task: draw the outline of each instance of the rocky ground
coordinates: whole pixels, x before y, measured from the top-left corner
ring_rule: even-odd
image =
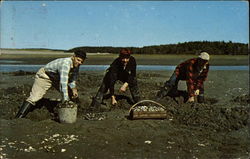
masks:
[[[61,97],[55,89],[51,89],[42,100],[38,102],[35,108],[24,119],[13,119],[16,113],[23,100],[27,98],[34,79],[34,72],[19,72],[11,73],[1,73],[0,87],[1,127],[1,135],[0,158],[41,158],[45,159],[58,158],[130,158],[228,158],[250,158],[250,152],[249,117],[250,105],[248,71],[210,71],[208,80],[205,84],[206,96],[206,102],[202,104],[194,103],[185,103],[184,97],[180,96],[174,98],[166,97],[158,102],[165,107],[168,117],[164,120],[132,120],[128,119],[129,110],[132,105],[130,101],[130,95],[129,91],[123,94],[118,92],[115,93],[121,97],[116,106],[110,106],[110,99],[105,100],[101,110],[95,111],[90,111],[89,106],[92,98],[95,94],[102,80],[103,72],[93,71],[81,72],[78,83],[79,95],[79,101],[77,122],[73,124],[63,124],[58,122],[57,106],[58,102],[54,100]],[[171,76],[172,71],[139,71],[137,77],[141,95],[143,99],[155,100],[155,96],[160,87]],[[182,93],[185,89],[185,83],[181,81],[179,88]],[[116,88],[122,85],[118,81]]]

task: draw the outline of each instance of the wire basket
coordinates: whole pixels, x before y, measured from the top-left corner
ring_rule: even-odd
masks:
[[[164,106],[159,103],[152,100],[143,100],[138,102],[131,107],[129,111],[129,115],[130,119],[166,119],[168,115],[167,116],[167,112]]]

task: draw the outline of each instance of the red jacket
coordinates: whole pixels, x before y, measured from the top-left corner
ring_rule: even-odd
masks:
[[[178,80],[186,80],[187,84],[188,93],[190,97],[194,96],[194,91],[203,87],[203,83],[206,79],[208,74],[209,68],[209,64],[207,63],[202,69],[198,64],[198,58],[192,58],[194,59],[190,59],[180,64],[176,67],[175,72],[176,75]]]

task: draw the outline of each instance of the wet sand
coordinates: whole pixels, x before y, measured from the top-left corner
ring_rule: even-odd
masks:
[[[128,99],[131,98],[129,91],[123,94],[116,91],[115,93],[125,99],[120,99],[117,106],[110,106],[110,99],[104,100],[105,105],[101,111],[90,112],[89,107],[92,96],[94,96],[103,78],[104,72],[98,71],[87,71],[81,73],[79,77],[78,84],[80,103],[78,109],[77,123],[71,124],[62,124],[58,122],[56,107],[57,102],[53,101],[54,98],[60,98],[60,94],[55,89],[51,89],[47,94],[44,99],[38,102],[37,107],[23,119],[13,119],[16,113],[23,100],[27,98],[34,79],[34,73],[21,72],[17,73],[1,73],[0,87],[1,127],[1,135],[0,158],[16,158],[20,159],[31,158],[41,159],[62,158],[82,159],[91,158],[120,158],[124,159],[151,158],[163,159],[168,158],[250,158],[249,109],[249,71],[210,71],[208,80],[205,83],[205,95],[206,102],[203,104],[193,104],[183,103],[183,97],[177,97],[173,98],[167,97],[159,101],[167,110],[168,116],[166,120],[128,120],[128,109],[132,106]],[[148,99],[155,100],[156,93],[163,84],[170,76],[173,71],[138,71],[137,77],[141,95],[143,99]],[[183,92],[186,88],[185,82],[181,82],[179,87]],[[119,83],[115,86],[118,88],[122,85]]]

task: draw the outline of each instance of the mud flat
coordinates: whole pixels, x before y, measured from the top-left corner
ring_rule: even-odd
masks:
[[[43,100],[38,102],[36,108],[23,119],[14,119],[14,116],[23,100],[28,97],[34,78],[34,73],[30,72],[2,73],[0,81],[1,133],[0,158],[15,158],[19,159],[32,158],[40,159],[63,158],[81,159],[94,158],[119,158],[123,159],[152,158],[162,159],[169,158],[225,158],[250,158],[249,111],[249,71],[210,71],[208,80],[205,84],[206,100],[205,104],[186,104],[182,96],[173,98],[167,97],[159,101],[166,109],[168,113],[168,118],[164,120],[131,120],[127,119],[128,111],[131,106],[129,100],[130,96],[129,92],[122,94],[115,92],[121,97],[117,106],[110,106],[110,99],[104,100],[103,109],[98,111],[90,112],[89,107],[91,101],[91,97],[94,96],[102,80],[104,72],[96,71],[81,72],[78,84],[80,103],[78,109],[78,113],[77,122],[73,124],[62,124],[58,122],[56,108],[57,102],[52,98],[60,98],[60,94],[54,89],[50,90]],[[143,99],[148,99],[155,100],[155,95],[157,91],[170,76],[173,71],[138,71],[137,77],[141,95]],[[186,86],[184,82],[181,82],[179,87],[183,92]],[[118,83],[117,87],[122,84]]]

